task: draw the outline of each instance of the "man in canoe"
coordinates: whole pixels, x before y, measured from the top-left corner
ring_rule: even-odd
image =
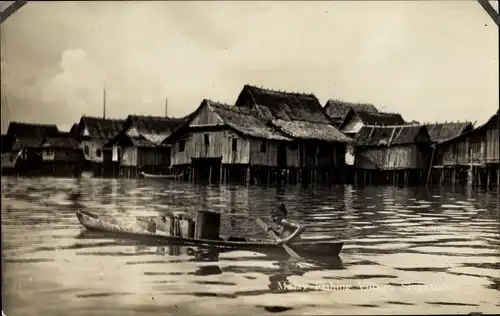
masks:
[[[271,215],[272,221],[278,225],[279,225],[279,231],[276,231],[269,226],[268,230],[273,230],[279,237],[278,244],[287,244],[294,240],[299,239],[301,234],[305,231],[305,228],[301,225],[291,222],[286,219],[288,213],[284,204],[282,202],[272,210]]]

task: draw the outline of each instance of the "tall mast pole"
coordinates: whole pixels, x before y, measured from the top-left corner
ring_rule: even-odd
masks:
[[[165,117],[168,117],[168,98],[166,98],[165,101]]]
[[[103,89],[103,119],[107,118],[106,117],[106,88],[104,84]]]

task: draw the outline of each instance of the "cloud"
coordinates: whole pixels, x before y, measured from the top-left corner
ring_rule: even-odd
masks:
[[[87,53],[82,49],[67,49],[62,53],[60,65],[60,71],[53,77],[41,85],[41,96],[42,102],[48,106],[64,111],[66,113],[79,115],[83,114],[92,115],[101,115],[102,111],[103,97],[103,87],[106,78],[103,72],[89,57]]]

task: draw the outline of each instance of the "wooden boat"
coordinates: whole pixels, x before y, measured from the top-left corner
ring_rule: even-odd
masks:
[[[275,251],[284,251],[283,248],[272,241],[264,240],[249,240],[245,238],[230,238],[227,240],[220,238],[216,240],[189,238],[159,234],[150,232],[135,225],[128,225],[120,222],[113,218],[102,218],[88,211],[80,210],[75,213],[79,221],[87,230],[103,232],[117,236],[139,240],[150,245],[170,245],[175,244],[189,246],[194,246],[227,249],[246,249],[256,251],[267,251],[271,250]],[[300,256],[309,257],[338,256],[343,246],[343,242],[320,239],[303,239],[290,245]]]
[[[140,172],[140,175],[145,178],[149,178],[164,179],[180,179],[182,176],[182,172],[181,174],[171,175],[153,174],[149,174],[144,172]]]

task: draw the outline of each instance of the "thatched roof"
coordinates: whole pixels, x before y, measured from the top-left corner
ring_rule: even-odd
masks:
[[[78,149],[79,147],[79,142],[69,135],[62,135],[58,137],[46,137],[42,144],[41,143],[41,147],[55,148],[64,149]]]
[[[498,128],[499,120],[499,110],[497,110],[497,112],[485,123],[484,124],[473,129],[463,133],[458,136],[454,138],[443,141],[441,142],[443,143],[447,143],[449,142],[462,140],[470,136],[483,135],[486,130],[490,128]]]
[[[404,145],[416,143],[431,143],[430,138],[425,127],[421,125],[407,125],[385,126],[376,126],[364,125],[355,137],[355,144],[360,147],[377,146],[383,146],[387,147],[397,145]]]
[[[344,119],[342,123],[340,124],[339,129],[341,129],[353,118],[351,117],[357,116],[361,121],[365,125],[405,125],[406,123],[401,115],[397,113],[377,112],[357,110],[350,109]]]
[[[11,122],[9,125],[6,136],[7,135],[8,137],[12,136],[20,138],[42,138],[45,136],[54,136],[58,135],[59,131],[56,125],[52,124],[40,124],[17,122]]]
[[[320,124],[301,121],[294,121],[276,120],[271,121],[279,130],[293,138],[304,139],[322,140],[332,142],[340,142],[344,143],[353,142],[350,138],[346,136],[333,126],[330,124]]]
[[[497,110],[497,111],[486,123],[476,128],[485,130],[483,129],[494,127],[498,128],[499,124],[499,110]]]
[[[78,128],[79,124],[78,123],[74,123],[71,128],[69,133],[73,135],[78,135]]]
[[[277,129],[289,137],[294,138],[314,140],[320,140],[336,142],[349,142],[350,140],[333,126],[331,121],[318,100],[313,94],[294,93],[260,88],[253,86],[245,85],[238,98],[236,105],[240,108],[245,108],[249,109],[268,124],[272,124]]]
[[[156,147],[161,145],[162,141],[172,134],[176,130],[186,121],[186,117],[178,118],[159,116],[129,115],[125,121],[122,131],[105,144],[105,148],[111,146],[123,140],[130,145],[137,147]]]
[[[179,118],[160,116],[149,116],[133,115],[129,115],[126,120],[125,128],[135,127],[139,132],[146,134],[154,134],[171,133],[187,120],[184,118]]]
[[[221,119],[226,125],[239,132],[245,135],[253,137],[274,140],[282,140],[287,141],[291,140],[261,119],[251,110],[247,108],[234,106],[220,103],[209,100],[204,100],[207,104]]]
[[[9,125],[6,136],[7,141],[12,150],[17,150],[24,147],[38,147],[41,143],[45,136],[57,136],[59,133],[57,126],[52,124],[39,124],[16,122],[11,122]]]
[[[134,145],[138,147],[155,146],[161,144],[162,141],[170,135],[185,122],[185,118],[179,118],[155,116],[147,116],[129,115],[125,124],[125,129],[128,129],[126,133],[129,136],[133,138]]]
[[[378,112],[377,108],[373,104],[367,103],[359,103],[337,100],[329,99],[325,105],[324,109],[326,113],[330,118],[335,119],[342,119],[346,116],[350,109],[357,111],[372,112]]]
[[[330,124],[329,118],[326,114],[319,101],[313,94],[295,93],[265,89],[249,85],[245,85],[236,102],[236,106],[245,106],[253,109],[262,117],[267,120],[272,120],[277,119],[287,121],[301,121],[324,124]]]
[[[440,143],[457,137],[464,133],[472,130],[473,126],[471,122],[465,121],[467,122],[456,122],[444,123],[424,124],[427,129],[430,137],[433,142],[438,142]]]
[[[116,136],[122,129],[125,121],[121,119],[106,119],[98,117],[84,116],[80,119],[80,121],[78,128],[78,133],[83,136],[83,132],[87,129],[88,135],[91,139],[100,140],[108,140]]]
[[[225,126],[230,129],[241,135],[255,138],[273,140],[290,141],[292,140],[277,130],[260,117],[252,110],[248,108],[224,104],[210,100],[204,99],[199,106],[193,113],[189,115],[189,119],[173,134],[162,143],[170,143],[175,140],[179,136],[190,129],[190,122],[206,107],[220,118],[221,126]]]

